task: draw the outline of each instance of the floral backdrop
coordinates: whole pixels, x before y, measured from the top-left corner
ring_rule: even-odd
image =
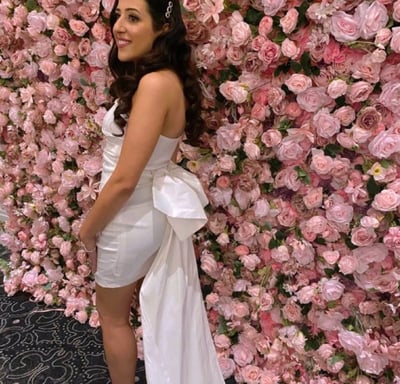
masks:
[[[208,129],[199,148],[181,144],[181,163],[200,177],[210,201],[208,227],[198,233],[195,239],[209,320],[224,377],[234,376],[238,383],[259,384],[400,383],[400,83],[400,1],[324,0],[186,0],[182,3],[205,98],[204,115]],[[94,287],[85,252],[76,244],[80,221],[95,199],[101,167],[101,122],[109,102],[107,60],[110,38],[107,21],[113,0],[0,0],[0,202],[8,215],[0,240],[11,251],[10,262],[1,262],[8,294],[25,291],[47,304],[65,306],[65,314],[97,327]]]

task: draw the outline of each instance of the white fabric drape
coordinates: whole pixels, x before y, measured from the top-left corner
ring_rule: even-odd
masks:
[[[168,167],[155,171],[153,176],[153,197],[155,207],[167,215],[169,224],[159,251],[141,287],[140,295],[146,376],[147,384],[223,384],[224,380],[219,368],[202,297],[196,262],[191,235],[202,227],[208,221],[203,208],[208,202],[197,177],[172,163]]]

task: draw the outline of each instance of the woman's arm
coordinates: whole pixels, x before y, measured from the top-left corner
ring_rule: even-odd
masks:
[[[79,236],[87,249],[95,249],[96,236],[113,218],[132,194],[143,170],[152,154],[163,128],[168,110],[169,101],[167,96],[170,91],[170,83],[166,77],[159,73],[155,72],[146,75],[141,79],[137,90],[133,98],[133,103],[126,129],[119,159],[114,171],[100,193],[95,203],[81,227]]]

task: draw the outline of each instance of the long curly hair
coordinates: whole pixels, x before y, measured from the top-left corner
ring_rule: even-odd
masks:
[[[183,85],[183,90],[187,103],[185,132],[188,143],[197,145],[205,126],[201,114],[202,93],[197,76],[197,70],[192,59],[191,47],[186,40],[186,28],[182,18],[179,0],[146,0],[149,12],[151,16],[154,30],[159,32],[165,24],[169,24],[168,30],[156,38],[151,51],[134,63],[130,62],[121,62],[118,58],[118,50],[114,39],[109,56],[109,65],[111,72],[115,79],[110,88],[111,96],[118,100],[118,105],[114,113],[114,120],[121,129],[121,136],[125,133],[126,117],[132,108],[132,98],[137,89],[140,79],[148,73],[164,69],[173,70],[179,77]],[[117,20],[116,9],[118,5],[118,0],[116,0],[110,16],[110,25],[112,29]],[[170,1],[173,5],[170,17],[167,19],[165,14]]]

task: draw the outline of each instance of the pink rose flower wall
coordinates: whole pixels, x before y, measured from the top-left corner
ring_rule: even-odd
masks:
[[[400,215],[400,1],[329,0],[325,1],[275,0],[184,0],[182,5],[204,92],[204,115],[208,129],[200,149],[182,144],[181,163],[199,176],[209,197],[209,224],[195,238],[210,323],[224,376],[247,384],[294,383],[400,383]],[[106,23],[113,1],[45,0],[2,0],[0,6],[0,175],[1,181],[0,200],[8,215],[0,241],[12,251],[6,270],[5,288],[9,295],[21,290],[31,293],[36,300],[64,306],[66,315],[98,326],[95,297],[86,254],[79,248],[76,237],[80,222],[96,197],[101,163],[101,123],[109,99],[107,94],[110,78],[107,67],[110,34]]]

